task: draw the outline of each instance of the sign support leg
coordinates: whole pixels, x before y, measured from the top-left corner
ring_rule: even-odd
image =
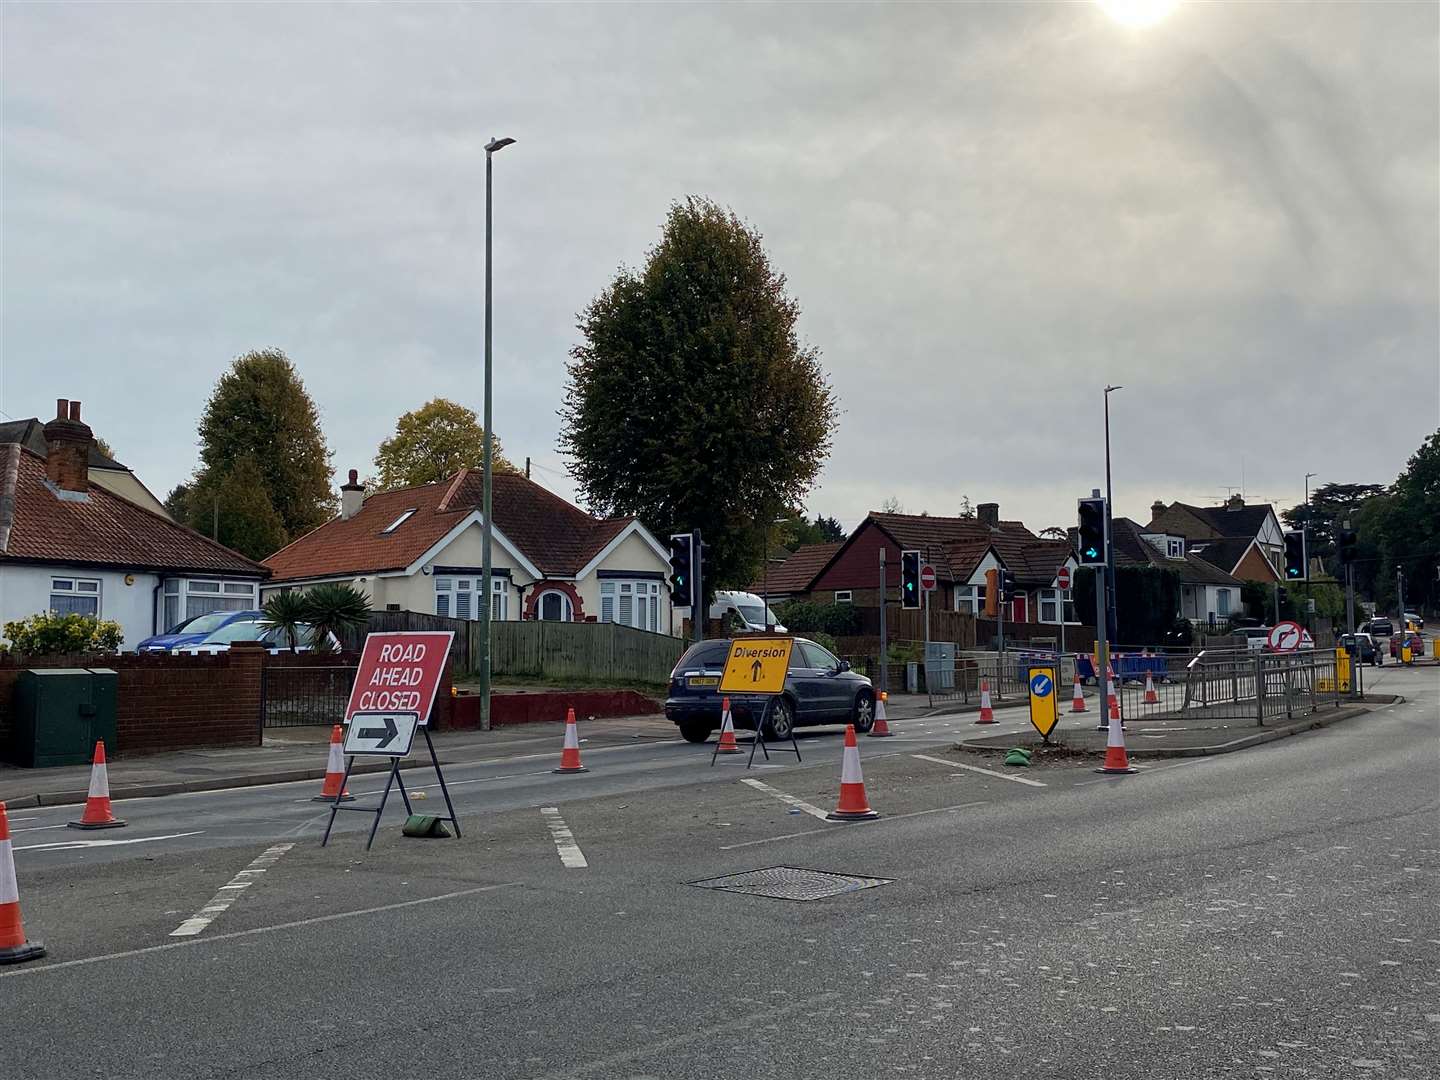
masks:
[[[367,841],[366,850],[370,849],[386,804],[392,785],[398,774],[398,759],[394,759],[386,783],[379,806],[373,812],[375,816]]]
[[[461,830],[443,776],[430,736],[428,726],[422,728],[424,734],[434,770],[438,779],[446,805],[449,820],[454,827],[456,838],[461,838]]]
[[[337,813],[340,808],[340,800],[346,790],[354,761],[354,756],[348,757],[340,788],[340,795],[335,800],[331,807],[331,813],[322,840],[322,847],[326,846]]]

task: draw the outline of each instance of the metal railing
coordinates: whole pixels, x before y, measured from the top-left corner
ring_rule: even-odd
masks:
[[[1029,671],[1033,666],[1057,668],[1057,682],[1062,687],[1070,687],[1074,673],[1074,659],[1071,655],[1036,649],[1008,650],[1004,653],[976,650],[956,650],[947,643],[932,643],[922,666],[924,679],[923,688],[932,706],[948,703],[978,703],[982,685],[988,688],[993,703],[1028,696]]]
[[[1353,686],[1339,675],[1336,653],[1332,650],[1303,650],[1295,653],[1201,652],[1188,664],[1181,709],[1188,714],[1199,713],[1211,718],[1253,720],[1261,727],[1269,720],[1308,714],[1327,707],[1337,707],[1362,691],[1360,665],[1351,664]]]
[[[333,665],[325,666],[293,666],[265,665],[262,683],[262,708],[263,726],[267,728],[331,725],[343,722],[347,702],[357,670],[356,666]]]

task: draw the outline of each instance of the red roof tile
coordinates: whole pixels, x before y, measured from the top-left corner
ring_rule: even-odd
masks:
[[[147,510],[92,482],[82,500],[63,498],[47,483],[45,461],[27,448],[13,443],[0,446],[0,559],[71,563],[130,570],[218,573],[252,577],[267,577],[267,568],[167,518]],[[9,476],[12,463],[15,468],[13,487]],[[4,518],[11,518],[6,532]]]
[[[443,482],[377,493],[365,499],[359,512],[349,519],[334,519],[300,538],[265,560],[278,580],[346,575],[404,569],[482,505],[482,476],[478,470],[463,469]],[[520,474],[507,472],[493,474],[493,526],[547,576],[572,577],[635,518],[597,519]],[[391,533],[383,531],[408,510],[415,511]]]
[[[772,564],[765,575],[757,579],[750,587],[750,591],[758,595],[765,590],[772,594],[784,594],[808,592],[815,578],[839,549],[844,545],[841,541],[817,544],[803,545],[778,565]]]

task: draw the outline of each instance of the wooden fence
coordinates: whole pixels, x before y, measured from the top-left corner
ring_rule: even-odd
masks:
[[[494,676],[514,676],[620,684],[664,684],[687,644],[681,638],[639,630],[613,623],[570,623],[539,621],[507,621],[491,624],[491,671]],[[453,630],[452,662],[456,671],[472,672],[478,669],[483,623],[407,611],[371,612],[369,631],[422,630]]]

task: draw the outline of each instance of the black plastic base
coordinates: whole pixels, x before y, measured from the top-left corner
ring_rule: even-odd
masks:
[[[0,950],[0,965],[15,964],[42,957],[47,954],[43,943],[37,941],[31,942],[27,941],[24,945]]]
[[[109,821],[98,823],[88,823],[81,821],[72,821],[67,823],[68,827],[85,830],[91,830],[120,827],[126,825],[125,821],[118,819],[113,819]]]

